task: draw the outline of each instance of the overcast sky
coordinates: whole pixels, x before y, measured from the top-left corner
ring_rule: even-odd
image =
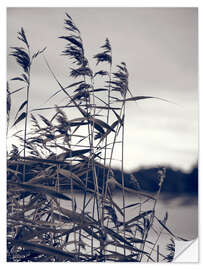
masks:
[[[166,103],[154,99],[132,103],[128,103],[126,116],[125,143],[125,162],[124,166],[126,170],[136,169],[140,166],[169,165],[186,170],[190,169],[196,162],[198,157],[198,41],[197,30],[198,12],[197,8],[8,8],[8,26],[7,30],[8,46],[22,46],[17,39],[17,32],[23,25],[33,50],[41,49],[47,46],[46,55],[57,76],[64,85],[69,84],[69,62],[60,55],[65,45],[64,41],[56,38],[64,34],[63,23],[65,10],[70,14],[81,32],[84,44],[86,55],[89,59],[98,52],[98,48],[104,43],[105,37],[109,38],[112,46],[114,66],[122,61],[126,62],[130,74],[129,81],[130,90],[135,95],[147,95],[160,97],[171,101],[173,103]],[[31,108],[45,106],[45,101],[58,87],[48,72],[42,58],[39,58],[32,70],[31,100],[32,100]],[[12,57],[8,57],[8,80],[17,75],[20,71]],[[18,108],[22,101],[20,94],[15,96],[15,103]],[[20,84],[10,83],[11,88],[15,90]],[[89,61],[93,66],[93,60]]]

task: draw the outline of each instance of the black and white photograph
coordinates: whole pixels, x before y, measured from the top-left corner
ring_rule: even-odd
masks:
[[[7,262],[107,262],[173,263],[187,246],[198,238],[198,179],[199,141],[198,36],[198,7],[62,7],[7,7],[7,79],[6,83],[7,123],[6,129],[7,177]]]

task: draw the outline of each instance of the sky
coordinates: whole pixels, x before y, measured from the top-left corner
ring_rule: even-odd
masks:
[[[137,102],[131,102],[127,104],[125,132],[124,163],[125,170],[132,170],[144,166],[157,166],[168,165],[188,171],[197,162],[198,156],[198,12],[197,8],[89,8],[8,8],[7,19],[7,33],[8,55],[11,47],[21,45],[17,39],[17,32],[23,26],[34,52],[47,46],[46,56],[60,81],[65,85],[69,84],[69,61],[60,55],[65,45],[63,41],[57,38],[64,34],[63,25],[64,13],[68,12],[81,32],[85,49],[86,56],[90,59],[97,53],[107,36],[112,44],[113,62],[114,67],[122,61],[126,62],[129,73],[129,87],[133,95],[148,95],[168,99],[170,103],[160,101],[155,99]],[[45,107],[47,98],[58,89],[57,84],[50,75],[42,58],[40,56],[32,70],[31,100],[32,100],[31,108]],[[7,70],[8,80],[17,75],[20,71],[12,57],[8,57]],[[15,95],[14,110],[16,105],[16,110],[22,102],[22,94]],[[14,91],[21,85],[10,81],[10,86]],[[12,142],[11,135],[14,130],[10,130],[8,142]],[[93,59],[89,64],[94,65]],[[118,166],[116,160],[114,166]]]

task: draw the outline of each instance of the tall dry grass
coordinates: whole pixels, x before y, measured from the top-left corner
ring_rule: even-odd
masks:
[[[11,47],[11,53],[24,73],[12,79],[23,83],[22,87],[16,90],[7,89],[7,98],[8,127],[16,127],[24,121],[24,131],[14,134],[20,141],[20,146],[14,145],[12,150],[8,154],[8,197],[7,201],[8,207],[7,227],[8,231],[7,257],[8,261],[21,262],[25,261],[86,262],[123,261],[128,262],[167,262],[173,260],[175,249],[174,238],[178,238],[166,226],[168,217],[167,213],[162,220],[156,217],[156,206],[165,176],[164,168],[157,172],[160,187],[157,194],[148,194],[140,189],[139,182],[132,176],[133,189],[126,186],[124,176],[125,109],[128,102],[136,102],[142,99],[154,98],[149,96],[133,96],[128,87],[128,72],[126,63],[122,62],[115,67],[112,63],[112,49],[109,39],[105,40],[98,53],[93,57],[96,61],[95,71],[89,65],[80,31],[73,21],[70,15],[65,13],[65,26],[66,34],[60,37],[65,43],[65,48],[62,54],[71,62],[69,75],[75,82],[64,87],[58,79],[45,54],[45,48],[32,54],[30,44],[22,27],[18,34],[18,38],[22,43],[22,47]],[[66,105],[29,110],[32,73],[32,67],[41,55],[49,71],[59,88],[48,99],[53,99],[58,95],[62,95]],[[26,90],[25,99],[19,107],[13,124],[11,123],[10,114],[15,93]],[[121,161],[122,179],[116,179],[112,165],[112,161],[115,156],[116,147],[121,147]],[[160,236],[164,231],[171,235],[171,243],[169,243],[165,255],[161,250]],[[116,202],[113,191],[116,186],[120,189],[121,203]],[[133,193],[135,202],[127,206],[126,201],[127,192]],[[151,202],[151,208],[144,211],[145,202]],[[78,191],[83,204],[78,206]],[[50,111],[50,118],[46,117],[41,113]],[[32,129],[28,131],[28,121],[32,122]],[[131,212],[131,218],[127,220],[126,211]],[[152,231],[156,235],[152,242],[150,237]],[[71,118],[71,114],[78,117]]]

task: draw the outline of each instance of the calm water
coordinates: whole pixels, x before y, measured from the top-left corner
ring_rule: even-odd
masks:
[[[198,202],[197,197],[191,196],[187,194],[183,196],[173,196],[170,194],[162,195],[159,201],[156,206],[156,214],[158,218],[163,219],[164,216],[167,210],[168,214],[168,218],[167,225],[173,233],[179,236],[188,240],[195,239],[198,235]],[[127,195],[125,199],[125,206],[138,202],[134,194],[126,193]],[[79,213],[82,208],[83,199],[83,195],[79,193],[75,193],[75,196],[77,204],[77,210]],[[122,197],[121,193],[117,193],[113,195],[113,199],[122,209]],[[129,208],[126,212],[126,218],[127,220],[135,216],[136,216],[136,210],[133,208]],[[152,203],[150,202],[143,204],[142,209],[143,211],[152,209]],[[60,204],[64,207],[70,207],[70,203],[62,200]],[[87,211],[91,209],[92,205],[91,202],[88,208],[87,206]]]
[[[197,238],[198,234],[198,202],[197,197],[189,195],[179,196],[174,197],[170,194],[162,195],[159,201],[156,206],[156,216],[162,221],[164,217],[167,210],[168,216],[167,227],[176,235],[185,239],[190,240]],[[159,241],[161,252],[166,253],[166,246],[170,239],[170,236],[164,229]],[[138,215],[139,208],[137,207],[126,208],[126,221]],[[135,194],[126,193],[125,202],[126,206],[134,203],[139,202]],[[77,213],[82,209],[83,197],[82,193],[75,193],[75,197],[77,205]],[[113,200],[122,208],[122,193],[115,193],[113,196]],[[186,245],[186,243],[178,241],[178,243],[176,246],[176,255],[180,253]],[[151,202],[147,202],[142,205],[142,211],[150,210],[153,207]],[[61,201],[61,206],[66,207],[70,209],[71,206],[69,202]],[[158,223],[154,223],[154,228],[158,230],[162,227]],[[91,212],[92,204],[90,203],[86,210]],[[153,241],[155,236],[152,235],[147,239]],[[122,220],[121,216],[118,215],[118,219]]]

